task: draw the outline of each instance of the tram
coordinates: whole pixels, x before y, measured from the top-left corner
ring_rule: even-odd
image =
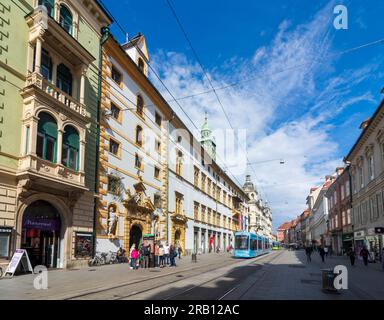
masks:
[[[281,248],[281,243],[277,241],[272,241],[272,250],[280,250]]]
[[[271,243],[269,239],[265,237],[257,235],[253,233],[249,232],[235,232],[235,238],[234,257],[239,258],[251,258],[270,252],[271,248]]]

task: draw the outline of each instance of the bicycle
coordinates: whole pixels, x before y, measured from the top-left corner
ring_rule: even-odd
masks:
[[[0,269],[0,280],[3,276],[3,270],[1,266]]]
[[[97,252],[95,256],[88,261],[88,265],[91,267],[92,266],[100,266],[104,264],[105,264],[105,256],[103,256],[103,253],[101,253]]]

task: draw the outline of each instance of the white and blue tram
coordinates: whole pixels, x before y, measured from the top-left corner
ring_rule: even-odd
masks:
[[[257,235],[253,233],[247,232],[235,232],[235,236],[234,257],[239,258],[251,258],[270,252],[271,248],[271,244],[269,239],[265,237]]]

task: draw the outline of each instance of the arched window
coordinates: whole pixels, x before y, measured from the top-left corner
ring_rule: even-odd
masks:
[[[38,5],[42,5],[46,7],[49,16],[54,17],[54,0],[39,0],[38,3]]]
[[[143,132],[142,134],[143,129],[139,126],[137,126],[136,129],[136,143],[140,146],[142,146],[143,142],[143,136],[142,138]]]
[[[138,66],[141,71],[144,72],[144,66],[145,68],[144,62],[142,58],[139,58],[138,61]]]
[[[78,131],[74,127],[67,125],[64,130],[63,138],[62,155],[62,164],[67,167],[77,171],[79,168],[79,152],[80,140]]]
[[[137,95],[137,113],[141,115],[142,116],[143,116],[144,110],[144,101],[141,95]]]
[[[57,68],[57,87],[69,95],[72,95],[72,75],[69,69],[64,64],[60,64]]]
[[[43,159],[48,160],[52,162],[56,162],[57,142],[57,124],[55,120],[52,116],[45,112],[41,112],[38,117],[39,117],[37,137],[37,146],[36,150],[37,156]]]
[[[65,6],[61,5],[60,8],[60,24],[68,33],[72,35],[73,25],[73,18],[71,13],[69,9]]]

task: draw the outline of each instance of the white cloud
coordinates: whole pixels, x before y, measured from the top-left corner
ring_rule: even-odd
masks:
[[[248,59],[239,57],[234,57],[221,66],[208,71],[215,87],[220,88],[236,82],[240,84],[217,92],[234,128],[247,130],[247,147],[248,157],[251,162],[258,162],[271,159],[283,159],[287,162],[283,166],[277,161],[254,165],[257,177],[256,183],[264,197],[268,197],[274,216],[274,228],[288,216],[294,217],[302,212],[305,207],[305,200],[310,187],[320,183],[324,176],[333,172],[342,162],[337,143],[330,137],[331,124],[327,121],[354,103],[373,100],[369,93],[354,94],[352,88],[365,79],[372,67],[368,66],[356,71],[346,70],[343,74],[335,75],[332,64],[337,57],[330,57],[332,42],[329,32],[332,23],[332,0],[328,5],[319,11],[308,23],[293,27],[289,21],[282,21],[276,35],[269,45],[255,49],[254,55]],[[198,64],[187,58],[184,54],[173,52],[158,52],[154,57],[154,64],[175,97],[183,97],[205,92],[211,89]],[[179,101],[181,105],[198,128],[203,124],[204,112],[208,112],[211,129],[229,129],[229,125],[214,94],[212,92]],[[198,136],[197,132],[175,102],[170,103],[190,129]],[[152,76],[153,80],[168,101],[172,98]],[[256,179],[253,169],[236,176],[240,181],[244,181],[245,174],[250,173]],[[325,76],[328,78],[319,86],[318,79]],[[231,159],[226,159],[229,166]],[[217,140],[218,145],[224,142]]]

